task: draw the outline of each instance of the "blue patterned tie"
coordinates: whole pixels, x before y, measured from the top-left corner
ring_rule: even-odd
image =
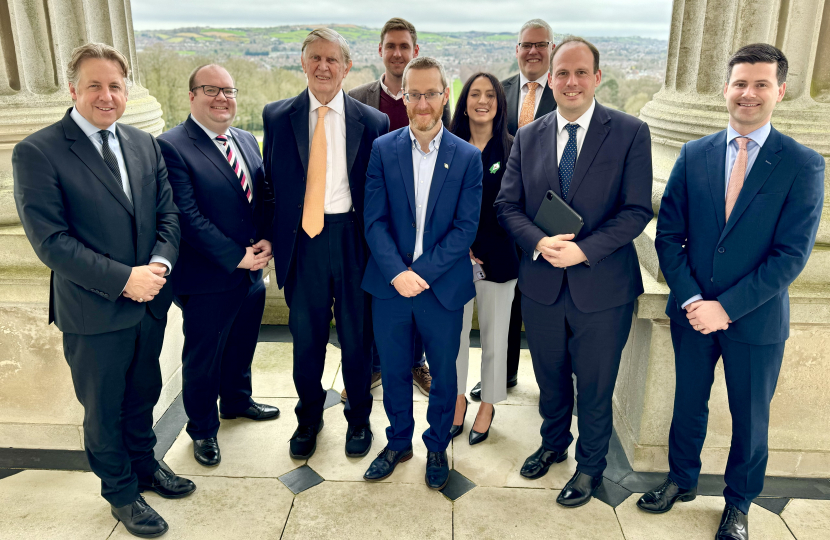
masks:
[[[562,199],[567,199],[569,189],[577,157],[577,151],[576,136],[579,125],[568,123],[565,127],[568,132],[569,137],[567,142],[559,164],[559,179]]]

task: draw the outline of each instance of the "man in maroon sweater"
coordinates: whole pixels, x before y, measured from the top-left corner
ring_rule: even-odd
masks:
[[[408,126],[409,122],[403,97],[402,80],[404,69],[410,61],[418,56],[419,50],[416,28],[409,22],[400,18],[391,18],[382,28],[378,50],[385,67],[385,71],[378,80],[357,87],[348,92],[349,96],[386,114],[390,120],[390,132]],[[428,396],[431,384],[431,378],[424,356],[424,349],[420,337],[416,332],[413,356],[413,383],[423,394]],[[380,361],[376,350],[373,346],[373,370],[371,388],[381,385]],[[451,118],[448,101],[444,108],[442,119],[444,126],[449,127]],[[340,395],[344,402],[347,397],[345,388]]]

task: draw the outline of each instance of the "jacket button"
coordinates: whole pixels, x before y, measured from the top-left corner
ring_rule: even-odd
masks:
[[[297,229],[294,229],[293,232],[295,235],[297,233]]]
[[[710,282],[713,282],[713,278],[710,278]]]
[[[718,248],[718,253],[722,253],[721,254],[725,253],[725,248],[721,247]]]
[[[252,244],[256,243],[254,242],[256,241],[252,238],[248,240],[250,241],[249,242]]]
[[[299,208],[301,209],[303,205],[301,202],[299,205],[298,203],[298,208]]]
[[[406,254],[407,258],[412,258],[413,254],[412,256],[412,253],[408,253]]]
[[[413,229],[414,228],[416,228],[416,224],[414,221],[412,224]]]

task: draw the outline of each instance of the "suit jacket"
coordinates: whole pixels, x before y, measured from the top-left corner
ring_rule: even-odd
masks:
[[[744,183],[729,219],[725,222],[725,190],[726,130],[685,144],[674,166],[661,202],[655,244],[663,273],[671,290],[665,312],[675,322],[691,329],[682,304],[699,293],[706,300],[718,300],[733,321],[724,332],[728,338],[744,343],[762,345],[783,342],[789,335],[789,304],[788,287],[804,268],[815,241],[824,199],[824,160],[822,156],[779,132],[773,126]]]
[[[309,115],[310,103],[308,90],[304,90],[298,96],[268,104],[263,111],[264,137],[263,152],[265,176],[275,191],[276,206],[272,237],[275,266],[279,288],[284,286],[292,263],[298,231],[301,231],[302,207],[304,202],[310,145],[309,136]],[[373,141],[378,137],[388,132],[389,120],[387,116],[349,97],[344,95],[344,113],[346,117],[346,144],[347,166],[352,202],[356,217],[362,228],[363,222],[365,179]]]
[[[381,86],[380,79],[364,84],[354,88],[348,92],[349,96],[366,105],[378,110],[380,109],[380,93],[383,91]],[[450,126],[451,118],[449,100],[444,107],[442,118],[443,125],[446,127]]]
[[[633,301],[644,291],[639,263],[633,241],[644,229],[653,216],[651,204],[652,175],[651,144],[648,126],[633,116],[606,108],[597,103],[575,165],[566,202],[583,218],[584,224],[575,241],[587,257],[587,264],[577,264],[565,270],[551,266],[541,255],[534,261],[532,255],[538,242],[547,235],[532,222],[547,191],[552,190],[561,197],[556,146],[557,115],[553,112],[527,125],[517,132],[496,205],[499,221],[524,252],[520,261],[519,287],[523,294],[542,304],[552,305],[558,297],[564,273],[567,272],[569,291],[579,311],[590,313],[617,307]]]
[[[520,76],[518,74],[502,81],[506,96],[508,121],[508,132],[514,137],[518,129],[518,113],[521,94],[520,81]],[[540,103],[535,115],[533,119],[538,119],[547,114],[555,110],[557,106],[551,88],[546,84],[544,87]]]
[[[394,278],[409,267],[427,282],[441,304],[448,310],[460,310],[475,294],[469,251],[476,235],[481,207],[482,185],[482,165],[479,151],[444,128],[429,193],[423,237],[423,254],[412,262],[416,239],[416,220],[412,144],[408,127],[404,127],[380,138],[374,143],[366,179],[365,234],[371,253],[362,284],[363,289],[378,298],[389,299],[399,294],[391,283]]]
[[[175,203],[181,213],[180,219],[182,240],[176,271],[171,274],[174,295],[211,293],[231,290],[247,279],[255,282],[261,279],[262,271],[252,272],[236,267],[244,257],[246,248],[263,238],[271,241],[274,207],[273,189],[266,180],[258,143],[251,133],[232,127],[230,131],[249,172],[253,199],[249,203],[235,172],[214,142],[192,118],[188,117],[186,121],[161,135],[158,140],[166,165]]]
[[[133,267],[148,264],[152,256],[159,255],[175,266],[179,245],[178,211],[174,204],[164,161],[157,143],[151,135],[131,126],[118,124],[116,129],[125,162],[132,194],[132,203],[91,141],[71,117],[69,109],[62,120],[31,135],[16,145],[12,155],[15,203],[26,234],[40,260],[52,270],[50,287],[49,318],[63,332],[90,335],[125,329],[138,324],[147,309],[158,319],[165,317],[172,300],[171,289],[167,283],[151,303],[142,304],[121,296]]]

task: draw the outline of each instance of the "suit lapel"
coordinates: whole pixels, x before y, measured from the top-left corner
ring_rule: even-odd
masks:
[[[726,131],[724,131],[712,140],[712,145],[706,150],[707,170],[707,174],[709,186],[719,231],[723,232],[725,223],[725,170],[726,148]]]
[[[455,143],[450,140],[447,129],[443,128],[442,140],[438,152],[432,178],[425,217],[425,224],[429,222],[431,214],[435,206],[442,187],[452,164],[452,160],[456,147]]]
[[[518,116],[519,98],[520,94],[519,89],[519,74],[505,81],[504,85],[506,97],[508,122],[508,133],[515,134],[518,128]]]
[[[540,145],[539,152],[539,156],[544,156],[543,163],[548,183],[551,190],[561,197],[561,190],[558,177],[557,141],[558,125],[558,120],[555,114],[546,121],[543,121],[542,126],[540,127],[538,140]]]
[[[398,156],[398,161],[401,171],[401,176],[408,199],[413,219],[416,217],[415,206],[414,177],[412,155],[412,142],[409,136],[409,128],[401,130],[399,135],[396,148]]]
[[[535,120],[556,109],[556,105],[551,88],[545,83],[539,106],[536,111]]]
[[[142,162],[135,149],[135,145],[130,142],[129,134],[124,130],[117,126],[116,130],[122,154],[124,159],[131,191],[133,209],[142,207],[142,184],[144,173]],[[135,220],[138,221],[138,216]]]
[[[235,192],[244,200],[245,204],[249,204],[245,195],[242,190],[241,185],[238,178],[225,157],[203,129],[196,124],[189,116],[184,125],[194,145],[208,160],[212,162],[223,175],[227,181],[231,183]]]
[[[359,149],[362,139],[363,132],[365,127],[361,120],[363,115],[355,104],[350,102],[352,98],[344,95],[344,111],[346,123],[346,142],[347,172],[351,184],[351,171]]]
[[[309,147],[310,143],[309,138],[309,119],[310,101],[308,95],[308,90],[305,90],[295,98],[294,109],[290,115],[291,121],[298,150],[304,169],[306,176],[308,171]]]
[[[378,110],[380,109],[380,95],[381,87],[379,79],[367,90],[367,105]]]
[[[610,129],[609,123],[610,117],[604,107],[596,103],[594,112],[575,165],[573,174],[568,192],[567,202],[571,203],[573,198],[606,137]]]

